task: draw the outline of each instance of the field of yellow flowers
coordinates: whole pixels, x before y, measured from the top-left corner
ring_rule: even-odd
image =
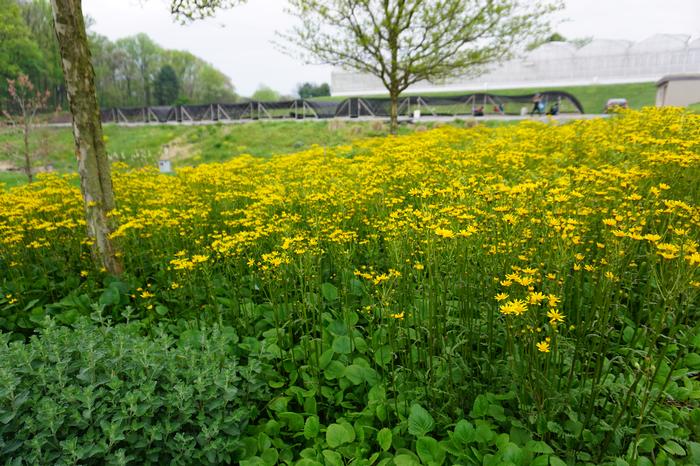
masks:
[[[139,335],[164,334],[197,340],[211,325],[235,332],[238,345],[265,360],[257,374],[269,391],[229,456],[208,461],[248,464],[513,464],[517,465],[606,464],[700,464],[700,117],[675,109],[650,109],[567,124],[528,122],[506,127],[461,129],[449,126],[399,137],[367,139],[346,147],[322,148],[266,159],[243,155],[224,163],[182,168],[173,176],[115,166],[114,181],[117,203],[114,234],[128,272],[111,278],[93,265],[90,240],[86,236],[80,192],[72,176],[43,176],[38,183],[0,191],[0,329],[14,341],[66,325],[81,326],[87,316],[100,325],[136,324]]]

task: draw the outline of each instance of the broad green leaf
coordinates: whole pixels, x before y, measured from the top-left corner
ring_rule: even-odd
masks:
[[[335,423],[328,426],[326,433],[326,441],[330,448],[336,448],[343,444],[352,442],[354,439],[354,432],[351,434],[345,426]]]
[[[324,377],[329,380],[337,379],[343,376],[345,372],[345,366],[340,362],[336,360],[332,360],[324,370]]]
[[[282,397],[278,397],[274,399],[268,404],[268,408],[276,412],[282,412],[286,410],[289,402],[292,398],[283,396]]]
[[[472,417],[478,418],[486,416],[490,404],[486,396],[486,395],[481,394],[476,397],[474,402],[472,411],[471,413]]]
[[[685,450],[677,442],[673,441],[669,441],[663,445],[662,448],[667,452],[675,456],[685,456],[686,454]]]
[[[472,424],[465,420],[461,420],[455,425],[454,431],[453,438],[460,442],[464,444],[468,444],[474,441],[475,437],[475,430]]]
[[[325,459],[326,466],[344,466],[343,460],[341,454],[332,450],[327,449],[322,452]]]
[[[568,466],[564,461],[559,458],[555,456],[550,456],[549,458],[549,462],[550,466]]]
[[[421,463],[412,456],[407,454],[402,454],[394,457],[393,459],[395,466],[421,466]]]
[[[534,458],[533,460],[530,464],[530,466],[549,466],[549,456],[544,455]]]
[[[311,416],[306,419],[304,427],[304,437],[308,439],[312,439],[317,437],[320,431],[320,424],[318,416]]]
[[[304,420],[302,415],[297,413],[291,412],[282,412],[278,414],[279,419],[287,425],[288,429],[292,432],[302,432],[304,429]]]
[[[279,458],[279,454],[275,448],[267,448],[262,452],[261,457],[267,466],[273,466],[277,464]]]
[[[391,446],[392,440],[392,431],[387,428],[382,428],[377,434],[377,441],[380,447],[384,451],[388,451]]]
[[[355,364],[351,364],[353,365],[348,366],[345,371],[344,376],[349,380],[355,385],[362,383],[365,379],[364,370],[366,369],[362,367]]]
[[[409,433],[417,437],[421,437],[432,431],[434,425],[434,421],[431,415],[423,407],[418,404],[413,404],[410,409],[410,412],[408,420],[408,429]]]
[[[554,453],[553,452],[552,448],[544,442],[540,441],[531,440],[526,443],[525,448],[531,452],[535,453],[548,454]]]
[[[321,285],[321,293],[324,298],[330,302],[335,301],[338,297],[338,291],[336,287],[332,284],[326,282]]]
[[[419,437],[416,443],[416,451],[423,463],[430,465],[441,465],[444,461],[446,453],[443,447],[439,443],[438,441],[431,437]]]
[[[333,349],[336,353],[343,354],[348,354],[352,352],[352,343],[350,338],[346,335],[342,335],[334,338],[332,345]]]
[[[375,350],[374,355],[374,359],[377,364],[383,367],[391,361],[393,357],[393,351],[391,345],[385,345]]]

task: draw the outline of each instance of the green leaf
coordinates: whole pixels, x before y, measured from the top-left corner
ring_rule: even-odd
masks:
[[[352,343],[350,338],[345,335],[341,335],[343,336],[338,336],[334,338],[332,345],[333,350],[337,353],[342,354],[348,354],[352,352]]]
[[[392,431],[387,428],[382,428],[377,434],[377,441],[380,447],[384,451],[388,451],[391,446],[392,440]]]
[[[533,460],[530,464],[530,466],[549,466],[549,456],[543,455],[544,456],[539,456],[533,459]]]
[[[120,302],[120,292],[116,287],[110,286],[105,289],[99,299],[99,304],[103,306],[115,305]]]
[[[515,464],[521,464],[523,456],[522,449],[517,445],[509,441],[501,451],[502,456],[503,460],[505,460]]]
[[[324,370],[324,377],[329,380],[341,378],[344,375],[346,367],[340,362],[336,360],[332,360]]]
[[[318,416],[311,416],[306,419],[304,427],[304,437],[308,439],[312,439],[317,437],[320,431],[320,424]]]
[[[410,412],[408,420],[408,432],[417,437],[421,437],[432,431],[434,425],[434,421],[431,415],[423,407],[418,404],[413,404],[410,409]]]
[[[330,323],[328,327],[328,331],[335,336],[347,335],[348,331],[348,326],[344,321],[340,320],[335,320]]]
[[[475,418],[478,418],[486,416],[490,404],[486,396],[481,394],[476,397],[474,402],[472,411],[471,416]]]
[[[267,466],[273,466],[277,464],[279,458],[279,454],[275,448],[267,448],[262,452],[261,457]]]
[[[468,444],[474,441],[475,437],[475,430],[472,424],[465,420],[460,420],[456,425],[454,431],[453,438],[463,444]]]
[[[663,445],[662,448],[667,452],[675,456],[685,456],[686,452],[677,442],[673,441],[669,441]]]
[[[297,413],[291,412],[282,412],[278,414],[279,419],[287,425],[288,429],[292,432],[300,432],[304,430],[305,425],[304,420],[302,415]]]
[[[345,371],[344,376],[348,379],[355,385],[362,383],[365,379],[365,368],[357,365],[353,364],[348,366]]]
[[[445,456],[445,450],[438,442],[438,441],[431,437],[419,437],[416,443],[416,451],[423,463],[431,465],[435,464],[440,465],[444,462]]]
[[[550,466],[568,466],[564,461],[559,458],[555,456],[550,456],[549,458],[549,462]]]
[[[288,403],[291,399],[290,397],[277,397],[268,404],[268,408],[276,412],[281,412],[286,410]]]
[[[421,463],[412,456],[407,454],[402,454],[394,457],[393,459],[395,466],[421,466]]]
[[[159,314],[161,316],[165,316],[168,312],[169,311],[167,307],[159,304],[160,305],[156,305],[155,309],[158,315]]]
[[[321,285],[321,293],[324,298],[330,302],[335,301],[338,297],[338,291],[336,287],[332,284],[326,282]]]
[[[344,464],[340,453],[327,449],[322,452],[324,457],[326,461],[326,466],[343,466]]]
[[[529,451],[534,453],[549,454],[553,453],[552,448],[544,442],[540,441],[531,440],[526,443],[525,448]]]
[[[377,349],[374,353],[374,360],[378,365],[383,367],[391,361],[393,357],[393,351],[391,345],[384,345]]]
[[[332,360],[334,353],[333,349],[328,349],[322,353],[319,359],[319,364],[321,369],[325,369]]]
[[[330,448],[336,448],[343,444],[352,442],[354,440],[355,436],[351,426],[349,429],[343,425],[334,423],[328,426],[326,433],[326,441]]]

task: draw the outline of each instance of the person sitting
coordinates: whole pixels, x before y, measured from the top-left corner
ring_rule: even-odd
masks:
[[[473,116],[484,116],[484,107],[482,106],[478,106],[480,107],[476,107],[473,111]]]
[[[554,102],[547,113],[547,115],[549,115],[556,116],[559,112],[559,104],[558,102]]]

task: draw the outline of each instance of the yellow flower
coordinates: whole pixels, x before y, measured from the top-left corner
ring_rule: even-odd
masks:
[[[550,324],[556,325],[556,324],[564,322],[565,316],[556,309],[549,309],[547,313],[547,317],[549,318],[550,322]]]
[[[404,318],[404,312],[399,312],[401,313],[395,313],[390,315],[391,318],[398,319],[400,320]]]
[[[501,305],[499,309],[502,314],[507,315],[512,315],[519,316],[523,314],[527,311],[527,303],[523,300],[513,300]]]
[[[80,276],[83,277],[87,277],[89,275],[88,271],[83,270],[83,271],[80,272]]]
[[[505,300],[510,296],[506,293],[500,293],[496,295],[495,296],[495,300],[500,302],[501,301]]]
[[[145,299],[150,298],[155,296],[156,295],[148,291],[143,291],[140,295],[141,298]]]
[[[560,302],[560,298],[553,294],[550,294],[547,296],[548,304],[551,307],[556,307],[559,302]]]
[[[540,352],[547,353],[551,352],[550,351],[550,343],[547,341],[542,341],[536,344],[537,348]]]
[[[540,303],[546,299],[546,296],[541,292],[533,292],[529,294],[528,300],[529,304],[539,305]]]

